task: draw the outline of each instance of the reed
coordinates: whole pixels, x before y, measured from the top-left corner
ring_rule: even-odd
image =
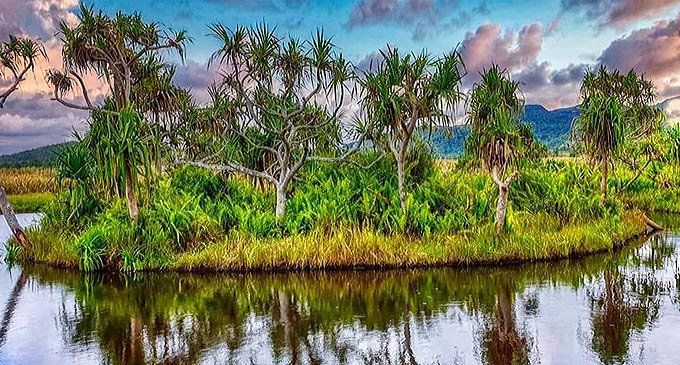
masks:
[[[25,167],[19,168],[0,168],[0,183],[5,189],[8,195],[14,195],[40,193],[55,193],[60,190],[55,180],[56,170],[48,168]]]

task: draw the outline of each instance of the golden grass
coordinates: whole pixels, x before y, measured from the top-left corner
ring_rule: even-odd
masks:
[[[491,226],[485,226],[474,232],[414,238],[403,235],[383,235],[357,228],[340,228],[328,233],[318,232],[279,239],[256,239],[240,234],[234,234],[223,242],[207,245],[196,251],[177,255],[166,269],[185,271],[227,271],[328,269],[370,267],[385,268],[454,265],[464,265],[491,264],[556,259],[583,255],[610,250],[632,238],[644,233],[646,228],[639,210],[623,214],[622,218],[604,218],[597,221],[560,227],[548,216],[529,217],[523,224],[518,224],[511,232],[500,238],[496,236]]]
[[[233,233],[220,242],[206,243],[191,251],[174,254],[161,266],[147,263],[139,269],[148,270],[196,271],[248,271],[303,270],[357,268],[400,268],[449,265],[464,266],[550,260],[579,256],[611,250],[644,233],[646,229],[642,212],[633,210],[616,217],[606,217],[590,222],[560,226],[556,219],[545,214],[517,216],[511,231],[499,238],[491,225],[486,225],[473,231],[448,235],[439,234],[420,237],[412,237],[402,234],[386,235],[354,227],[339,227],[330,232],[317,231],[283,238],[260,239],[241,233]],[[33,248],[22,252],[20,260],[24,262],[39,262],[61,267],[78,268],[79,258],[72,245],[72,239],[67,232],[58,233],[41,230],[29,230],[29,236],[33,243]],[[106,257],[115,259],[121,252],[108,252]]]
[[[48,168],[25,167],[21,168],[0,168],[0,183],[5,189],[8,195],[13,195],[39,193],[56,193],[59,189],[55,181],[56,170]]]

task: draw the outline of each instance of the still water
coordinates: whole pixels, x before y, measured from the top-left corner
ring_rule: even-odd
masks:
[[[433,364],[680,364],[680,235],[665,233],[634,244],[616,252],[567,261],[469,269],[442,268],[400,271],[355,271],[315,273],[229,275],[165,274],[83,274],[40,266],[0,267],[0,364]],[[1,227],[0,240],[6,239],[6,228]]]

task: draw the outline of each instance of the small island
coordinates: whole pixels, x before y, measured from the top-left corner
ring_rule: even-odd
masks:
[[[387,46],[367,68],[354,67],[320,29],[307,39],[290,38],[265,24],[249,27],[210,24],[211,36],[220,43],[207,64],[219,70],[219,81],[209,88],[210,103],[198,104],[189,91],[173,84],[174,66],[163,57],[183,57],[191,40],[186,33],[143,21],[141,15],[120,13],[111,16],[82,5],[76,24],[62,23],[59,33],[65,68],[48,70],[46,80],[53,89],[52,99],[66,109],[88,110],[88,132],[57,151],[53,170],[3,170],[0,203],[15,236],[6,249],[7,260],[91,271],[253,271],[495,264],[565,258],[610,250],[659,226],[646,216],[654,212],[680,212],[680,128],[666,124],[663,111],[655,106],[656,86],[637,71],[623,72],[603,67],[585,72],[578,109],[565,148],[556,153],[535,136],[530,121],[524,120],[525,102],[520,85],[506,69],[494,64],[478,75],[468,75],[458,49],[442,55],[403,52]],[[12,37],[1,49],[12,56],[12,70],[25,70],[17,77],[14,89],[46,54],[38,41]],[[464,136],[463,154],[454,159],[438,159],[431,143],[435,134],[440,141],[458,133]],[[38,228],[24,230],[13,218],[12,202],[18,211],[40,210],[44,216]],[[98,103],[88,95],[87,76],[97,75],[109,85],[108,96]],[[45,173],[50,176],[42,188],[28,188],[32,179],[43,182]],[[462,84],[467,76],[476,80],[468,91]]]

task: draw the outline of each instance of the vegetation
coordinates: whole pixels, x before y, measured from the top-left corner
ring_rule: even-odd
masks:
[[[56,157],[58,152],[64,148],[73,144],[73,142],[65,142],[63,143],[40,147],[12,154],[4,155],[0,156],[0,168],[40,167],[52,167],[56,166]]]
[[[55,178],[56,170],[47,168],[22,167],[24,168],[0,168],[0,181],[4,187],[13,210],[17,213],[26,213],[39,212],[54,196],[60,190]]]
[[[396,162],[399,199],[403,213],[407,215],[406,198],[406,159],[417,128],[426,128],[430,130],[437,124],[448,124],[452,119],[451,115],[464,95],[461,90],[461,83],[464,68],[460,53],[456,50],[440,58],[434,59],[424,52],[420,54],[400,55],[398,50],[390,47],[387,51],[381,51],[382,59],[375,73],[368,72],[358,81],[364,93],[361,103],[366,113],[364,132],[372,136],[371,141],[377,146],[387,149],[393,156]]]
[[[212,34],[221,44],[209,61],[221,68],[221,80],[210,88],[211,103],[199,107],[189,92],[173,85],[174,68],[163,60],[161,52],[173,51],[182,56],[189,39],[184,32],[173,32],[142,20],[140,14],[108,16],[81,5],[78,23],[60,27],[66,69],[47,73],[56,101],[66,106],[91,111],[88,133],[57,154],[56,195],[42,210],[45,215],[40,228],[29,233],[35,245],[11,250],[18,260],[43,262],[87,270],[257,270],[490,263],[558,258],[609,249],[645,231],[646,212],[670,208],[680,200],[680,131],[659,128],[659,111],[651,105],[655,87],[634,71],[624,75],[604,69],[585,75],[580,116],[574,123],[573,136],[589,163],[601,166],[600,174],[580,160],[548,160],[546,146],[535,141],[532,129],[520,121],[525,107],[519,84],[498,67],[489,68],[467,96],[460,90],[465,71],[458,51],[436,58],[425,53],[404,55],[389,47],[376,70],[358,75],[321,30],[306,40],[280,36],[264,24],[251,28],[211,25]],[[466,155],[453,164],[436,164],[427,143],[432,130],[450,122],[457,103],[467,98],[470,135],[466,142]],[[101,105],[91,104],[82,74],[97,74],[110,84],[110,92]],[[75,90],[82,94],[82,104],[64,100],[64,95]],[[361,111],[349,115],[348,104],[354,98]],[[606,191],[615,187],[619,194],[606,198]]]
[[[517,170],[503,176],[510,167],[518,165],[524,157],[528,156],[540,147],[534,146],[533,131],[526,125],[520,123],[520,119],[524,106],[524,100],[520,93],[519,82],[511,81],[507,72],[494,65],[481,75],[481,82],[473,86],[469,104],[468,121],[471,125],[471,133],[467,140],[466,152],[490,172],[494,182],[498,187],[498,195],[495,222],[497,233],[502,233],[505,224],[510,184],[519,175]]]
[[[9,97],[18,90],[21,83],[30,72],[34,71],[36,61],[42,58],[46,58],[46,52],[43,46],[38,42],[29,38],[17,37],[10,35],[8,40],[0,43],[0,86],[0,109],[3,108]],[[7,196],[5,188],[0,180],[0,210],[11,231],[21,246],[26,247],[30,246],[30,242],[24,233],[16,218]]]
[[[213,89],[209,117],[214,119],[213,133],[217,131],[214,142],[202,153],[217,151],[211,155],[188,163],[222,172],[239,172],[271,184],[276,190],[276,218],[281,219],[285,214],[288,189],[302,167],[313,161],[327,160],[322,154],[342,148],[342,141],[339,130],[341,108],[349,91],[349,83],[354,77],[354,71],[321,30],[312,39],[305,41],[295,38],[283,39],[265,25],[247,29],[242,27],[230,29],[216,23],[211,28],[214,37],[222,44],[209,61],[219,63],[223,70],[221,83]],[[189,113],[184,125],[190,133],[197,131],[191,126],[204,123],[196,113]],[[187,142],[193,143],[204,136],[191,136]]]
[[[98,158],[101,166],[100,172],[117,196],[125,196],[130,217],[134,222],[138,215],[139,174],[142,169],[146,174],[144,181],[148,181],[155,150],[144,120],[145,116],[158,122],[169,112],[177,110],[178,99],[184,94],[171,84],[175,69],[163,61],[161,51],[174,50],[183,58],[186,43],[191,41],[184,33],[161,29],[157,23],[145,23],[138,12],[131,15],[119,13],[112,18],[81,3],[77,25],[71,26],[63,21],[59,24],[65,70],[49,70],[46,78],[53,88],[53,99],[66,107],[91,111],[90,136],[93,157]],[[93,105],[82,76],[86,74],[93,74],[104,79],[110,87],[110,94],[101,107]],[[83,104],[75,104],[64,99],[64,95],[73,91],[78,88],[82,94]]]
[[[602,65],[596,73],[587,72],[581,87],[581,95],[580,116],[574,120],[573,134],[578,145],[592,163],[599,166],[601,174],[600,190],[602,195],[601,200],[603,205],[607,197],[607,190],[609,170],[613,165],[614,161],[620,154],[625,142],[633,146],[657,132],[660,125],[664,118],[663,112],[650,105],[655,97],[654,85],[643,77],[631,70],[628,74],[622,75],[616,70],[610,72]]]

